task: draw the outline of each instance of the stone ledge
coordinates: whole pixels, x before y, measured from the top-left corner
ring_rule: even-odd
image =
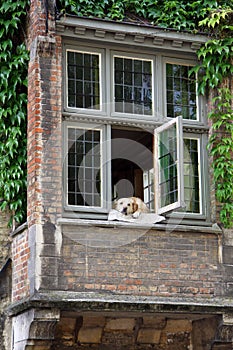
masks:
[[[233,308],[232,297],[224,297],[226,298],[216,297],[203,299],[183,298],[153,297],[112,294],[104,293],[106,294],[94,293],[89,292],[89,293],[57,291],[40,291],[30,298],[14,303],[7,309],[7,313],[11,316],[24,310],[37,307],[40,308],[57,308],[69,311],[75,308],[81,311],[104,311],[109,312],[114,311],[131,312],[156,313],[172,313],[177,312],[181,314],[190,313],[200,313],[209,315],[218,314],[223,314],[228,307],[228,312],[232,312]]]
[[[221,228],[216,224],[210,224],[206,226],[199,225],[193,226],[195,225],[179,224],[168,224],[164,223],[160,224],[137,224],[129,222],[111,221],[105,220],[101,220],[95,219],[97,220],[81,219],[61,218],[57,220],[57,225],[61,226],[72,227],[78,226],[78,227],[82,226],[86,228],[97,227],[106,228],[112,229],[112,228],[116,229],[121,229],[130,228],[134,229],[158,230],[170,232],[175,232],[179,231],[184,232],[191,232],[217,234],[217,235],[222,234]]]

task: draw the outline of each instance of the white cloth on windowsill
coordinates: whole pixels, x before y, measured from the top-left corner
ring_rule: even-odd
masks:
[[[166,219],[165,218],[165,217],[158,215],[154,213],[141,213],[138,218],[135,218],[131,215],[125,215],[114,209],[113,209],[109,211],[108,220],[111,221],[115,221],[113,220],[121,221],[137,223],[144,224],[152,224],[160,222]]]

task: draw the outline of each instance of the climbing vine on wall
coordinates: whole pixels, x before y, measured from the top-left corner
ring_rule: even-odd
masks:
[[[153,24],[166,28],[173,28],[179,30],[197,30],[198,22],[206,17],[208,13],[211,9],[217,9],[220,5],[224,6],[227,1],[203,0],[190,1],[184,0],[103,0],[78,0],[62,0],[58,3],[58,7],[68,13],[76,14],[80,16],[97,17],[115,20],[120,20],[127,19],[128,14],[139,16],[146,21],[146,20]]]
[[[214,89],[215,96],[212,101],[213,105],[213,109],[208,116],[212,121],[212,125],[213,133],[209,141],[209,147],[210,153],[213,157],[212,167],[216,186],[216,197],[221,205],[220,216],[221,221],[226,228],[233,226],[233,187],[232,183],[233,177],[233,93],[232,78],[233,72],[233,9],[228,7],[224,9],[220,8],[210,13],[209,17],[201,21],[200,25],[208,26],[209,30],[213,37],[213,39],[209,41],[199,50],[198,54],[201,64],[194,69],[197,73],[204,69],[204,73],[201,77],[199,85],[199,92],[204,94],[207,88]]]
[[[64,0],[60,3],[64,10],[82,16],[92,16],[105,18],[109,18],[115,20],[132,20],[132,15],[136,16],[138,20],[146,20],[155,25],[165,28],[169,28],[189,31],[195,33],[200,31],[208,33],[210,40],[197,52],[200,64],[192,70],[199,75],[199,85],[198,89],[200,94],[208,93],[208,89],[217,89],[217,96],[213,101],[215,108],[209,115],[213,122],[213,128],[214,132],[209,141],[209,147],[210,153],[213,157],[212,167],[216,186],[216,198],[221,203],[220,218],[225,227],[229,227],[233,225],[233,188],[232,184],[233,174],[233,136],[231,96],[230,92],[232,87],[225,88],[220,88],[225,78],[231,81],[233,70],[232,60],[233,37],[233,5],[230,6],[228,1],[199,0],[195,1],[157,0],[119,0],[115,1],[103,0],[98,1],[98,5],[94,0],[82,0],[78,1],[70,0]],[[217,132],[221,130],[221,134]]]
[[[231,186],[232,180],[232,159],[229,155],[232,149],[232,115],[230,101],[230,86],[226,89],[221,88],[221,84],[232,75],[232,18],[233,6],[226,0],[189,0],[97,0],[61,0],[56,2],[56,9],[58,13],[63,14],[67,13],[82,16],[105,18],[117,21],[126,20],[132,21],[136,18],[143,23],[149,23],[162,27],[188,31],[195,33],[200,31],[210,33],[211,39],[197,52],[200,63],[194,70],[200,76],[199,87],[199,92],[203,94],[207,92],[209,88],[218,90],[218,96],[213,102],[216,108],[209,116],[213,121],[213,128],[214,132],[209,145],[210,151],[214,158],[214,176],[216,183],[216,192],[217,198],[222,205],[221,214],[222,223],[228,228],[233,221],[233,202]],[[6,2],[0,0],[0,76],[0,205],[0,209],[4,209],[7,205],[15,214],[15,219],[20,222],[25,218],[26,202],[26,106],[27,98],[26,94],[28,54],[24,42],[24,21],[29,0],[18,1],[10,0]],[[224,138],[217,138],[219,127],[225,136]],[[222,166],[227,161],[228,166]]]
[[[25,46],[24,29],[26,10],[28,4],[28,0],[16,1],[12,0],[6,1],[1,0],[0,5],[0,209],[4,210],[7,206],[13,214],[14,219],[18,222],[22,222],[25,218],[26,204],[26,120],[27,98],[27,73],[28,53]]]

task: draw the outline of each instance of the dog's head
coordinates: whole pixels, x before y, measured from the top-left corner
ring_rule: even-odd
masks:
[[[113,204],[114,209],[115,209],[125,215],[129,215],[135,213],[138,209],[138,205],[133,197],[128,197],[130,198],[120,198],[119,200],[115,201],[114,206]]]

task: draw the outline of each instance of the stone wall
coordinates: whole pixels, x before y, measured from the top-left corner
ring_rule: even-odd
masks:
[[[10,215],[8,211],[0,212],[0,350],[6,350],[10,349],[11,345],[11,322],[7,315],[5,311],[7,307],[11,301],[11,245],[10,230],[11,230],[8,226]]]
[[[84,315],[75,318],[70,315],[62,317],[56,328],[56,338],[51,349],[53,350],[84,349],[107,350],[147,350],[151,349],[160,350],[175,350],[179,349],[188,350],[192,349],[197,350],[210,350],[215,342],[217,335],[217,331],[221,318],[214,316],[203,318],[199,315],[199,319],[193,320],[187,317],[178,316],[175,318],[171,316],[162,315],[138,315],[133,317],[129,315],[120,317],[109,315],[100,314],[96,315]],[[227,343],[229,349],[231,349]]]

